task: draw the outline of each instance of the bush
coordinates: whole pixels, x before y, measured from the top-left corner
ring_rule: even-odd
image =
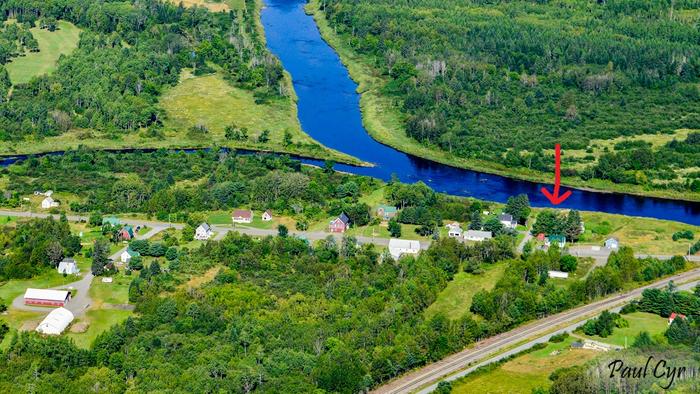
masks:
[[[560,343],[567,339],[569,337],[569,333],[567,332],[562,332],[564,333],[557,334],[550,337],[549,342],[556,343]]]
[[[683,239],[691,240],[694,239],[694,233],[690,230],[682,230],[684,231],[679,231],[673,234],[672,237],[673,241],[677,241]]]

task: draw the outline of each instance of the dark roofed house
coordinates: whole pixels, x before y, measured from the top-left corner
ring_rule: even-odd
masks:
[[[499,215],[499,220],[503,225],[506,228],[514,229],[517,225],[517,221],[515,220],[511,214],[504,214],[506,213]]]
[[[341,213],[338,217],[331,221],[329,225],[329,231],[336,233],[342,233],[346,231],[349,227],[349,219],[345,213]]]

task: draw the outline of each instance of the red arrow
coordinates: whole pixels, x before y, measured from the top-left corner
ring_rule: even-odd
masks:
[[[560,168],[561,152],[560,144],[555,144],[555,177],[554,190],[551,194],[548,189],[544,187],[542,187],[541,191],[549,200],[553,205],[558,205],[565,201],[571,194],[571,191],[567,191],[560,196],[559,194],[560,188]]]

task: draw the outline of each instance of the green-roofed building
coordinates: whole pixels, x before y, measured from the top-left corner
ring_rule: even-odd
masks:
[[[398,212],[397,208],[395,206],[383,205],[379,205],[376,210],[376,214],[383,220],[387,221],[394,217],[395,217]]]
[[[114,216],[109,216],[111,217],[104,217],[102,220],[102,225],[109,224],[116,227],[121,225],[120,219]]]
[[[545,241],[545,246],[549,246],[553,244],[558,244],[559,248],[563,248],[566,244],[566,240],[565,236],[561,235],[548,235]]]

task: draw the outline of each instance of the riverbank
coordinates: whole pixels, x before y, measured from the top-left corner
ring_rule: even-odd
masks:
[[[363,124],[368,133],[377,141],[398,150],[426,159],[450,166],[498,175],[510,178],[534,182],[549,183],[553,182],[553,175],[530,170],[509,168],[502,164],[480,160],[458,157],[445,151],[423,145],[405,134],[402,115],[390,98],[382,96],[380,92],[386,81],[373,66],[352,51],[335,32],[326,20],[325,15],[321,9],[319,0],[310,0],[305,8],[306,12],[314,18],[323,39],[336,51],[352,78],[358,85],[357,91],[360,95],[360,106]],[[610,192],[694,202],[700,201],[700,193],[683,191],[653,189],[648,190],[641,186],[627,184],[623,185],[598,179],[585,181],[577,177],[562,177],[562,184],[567,187],[598,192]],[[566,157],[564,152],[564,166]]]

